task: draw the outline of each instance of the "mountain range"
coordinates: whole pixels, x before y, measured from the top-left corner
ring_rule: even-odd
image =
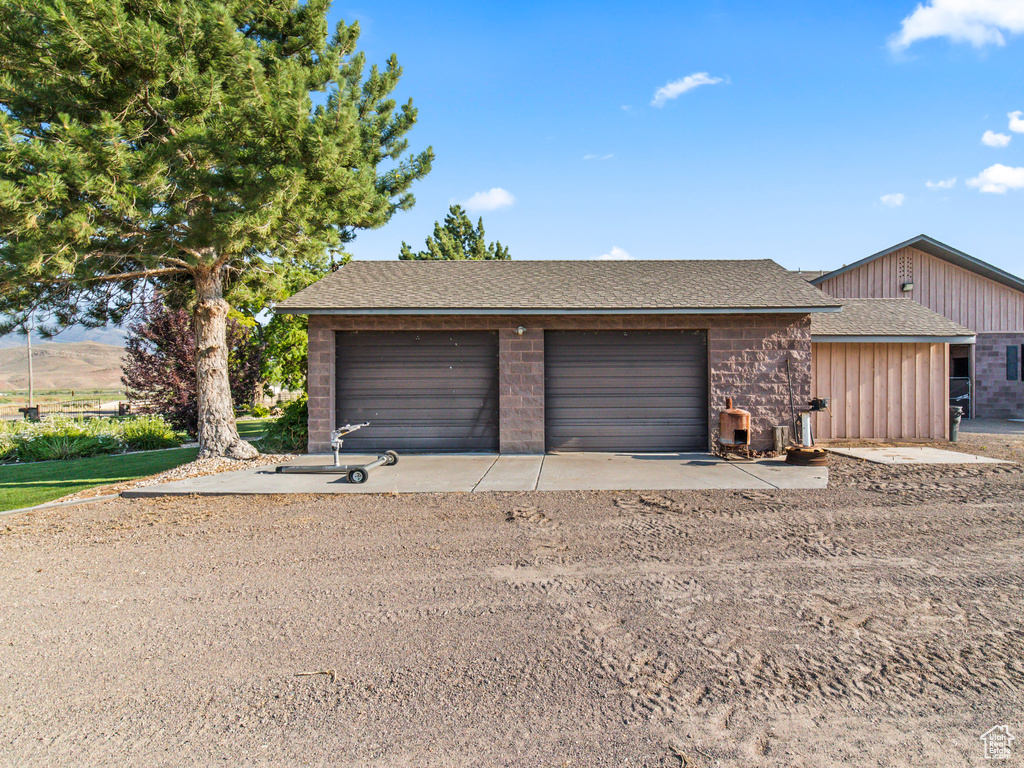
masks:
[[[33,345],[45,343],[56,343],[60,344],[88,342],[124,347],[126,333],[122,328],[112,327],[89,329],[76,326],[68,329],[52,339],[44,341],[37,334],[33,336]],[[0,337],[0,349],[26,346],[26,337],[16,331]]]
[[[76,390],[97,389],[121,389],[123,346],[99,343],[92,341],[62,343],[46,342],[33,342],[33,374],[34,386],[37,391],[49,389]],[[28,390],[27,350],[22,336],[22,346],[0,348],[0,392]]]

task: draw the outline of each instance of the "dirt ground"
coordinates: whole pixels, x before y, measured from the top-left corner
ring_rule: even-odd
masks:
[[[424,495],[120,500],[0,519],[0,766],[304,765],[311,766],[985,766],[980,734],[1005,723],[1018,739],[1009,765],[1024,765],[1024,557],[1024,466],[890,468],[832,456],[831,486],[825,491]],[[1002,436],[970,443],[990,455],[1020,458],[1020,437]]]

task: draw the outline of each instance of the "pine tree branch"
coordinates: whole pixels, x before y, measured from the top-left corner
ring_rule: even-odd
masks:
[[[58,283],[75,283],[88,282],[92,283],[128,280],[132,280],[169,275],[189,274],[189,270],[180,268],[163,268],[159,269],[139,270],[130,272],[79,278],[63,278],[52,281]]]

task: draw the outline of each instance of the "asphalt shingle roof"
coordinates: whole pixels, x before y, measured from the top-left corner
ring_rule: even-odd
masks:
[[[843,309],[838,313],[812,315],[811,330],[813,336],[875,336],[898,337],[974,337],[974,332],[908,298],[884,298],[850,299],[839,299]]]
[[[737,311],[779,310],[832,311],[841,303],[770,260],[492,261],[395,261],[353,261],[278,305],[277,312],[300,314],[377,312],[394,311],[457,314],[461,312],[502,312],[699,311],[704,310]]]

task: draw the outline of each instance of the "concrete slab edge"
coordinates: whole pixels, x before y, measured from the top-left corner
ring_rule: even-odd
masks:
[[[477,492],[477,489],[487,476],[489,472],[493,469],[495,465],[498,461],[501,455],[500,453],[495,455],[494,459],[488,467],[473,486],[470,492]]]
[[[343,499],[348,497],[352,494],[305,492],[277,492],[205,491],[178,491],[126,491],[117,495],[129,499],[155,498],[172,496],[181,497],[270,496],[307,495]],[[391,496],[453,494],[502,493],[565,493],[566,489],[535,489],[526,491],[520,490],[487,490],[483,491],[469,490],[443,491],[400,491],[388,490],[360,492],[360,495],[380,495]],[[783,490],[759,478],[753,478],[764,484],[761,486],[717,489],[713,488],[659,488],[625,487],[590,489],[575,492],[613,493],[618,492],[641,493],[656,493],[668,490],[716,490],[733,491],[756,490]]]
[[[155,498],[172,496],[181,497],[265,496],[293,496],[300,495],[317,496],[341,499],[346,498],[354,494],[311,491],[242,491],[208,490],[154,490],[160,486],[154,486],[152,490],[148,488],[136,490],[128,490],[117,495],[127,499]],[[468,494],[473,492],[468,490],[456,491],[409,491],[378,490],[374,491],[360,491],[358,495],[382,495],[387,496],[425,494],[456,493]]]
[[[767,485],[774,490],[782,490],[777,486],[765,478],[759,477],[745,468],[742,463],[734,463],[734,465],[750,477],[765,483]]]
[[[168,490],[156,490],[160,486],[155,487],[123,491],[120,496],[127,499],[140,498],[155,498],[169,496],[180,496],[184,497],[191,496],[260,496],[283,495],[306,495],[293,492],[276,493],[263,491],[181,490],[176,489]],[[330,495],[312,492],[307,495]]]
[[[931,449],[926,446],[868,446],[866,447],[832,448],[828,449],[833,453],[866,462],[888,466],[954,466],[1003,464],[1012,463],[1006,460],[944,448]],[[942,460],[929,459],[927,454],[921,458],[911,456],[904,459],[892,458],[901,451],[932,450],[950,454]],[[889,451],[890,456],[882,456],[866,452],[871,451]]]
[[[114,493],[66,501],[47,502],[39,505],[11,510],[0,511],[0,516],[7,516],[49,509],[55,509],[80,505],[90,503],[111,500],[117,498],[123,494]]]

